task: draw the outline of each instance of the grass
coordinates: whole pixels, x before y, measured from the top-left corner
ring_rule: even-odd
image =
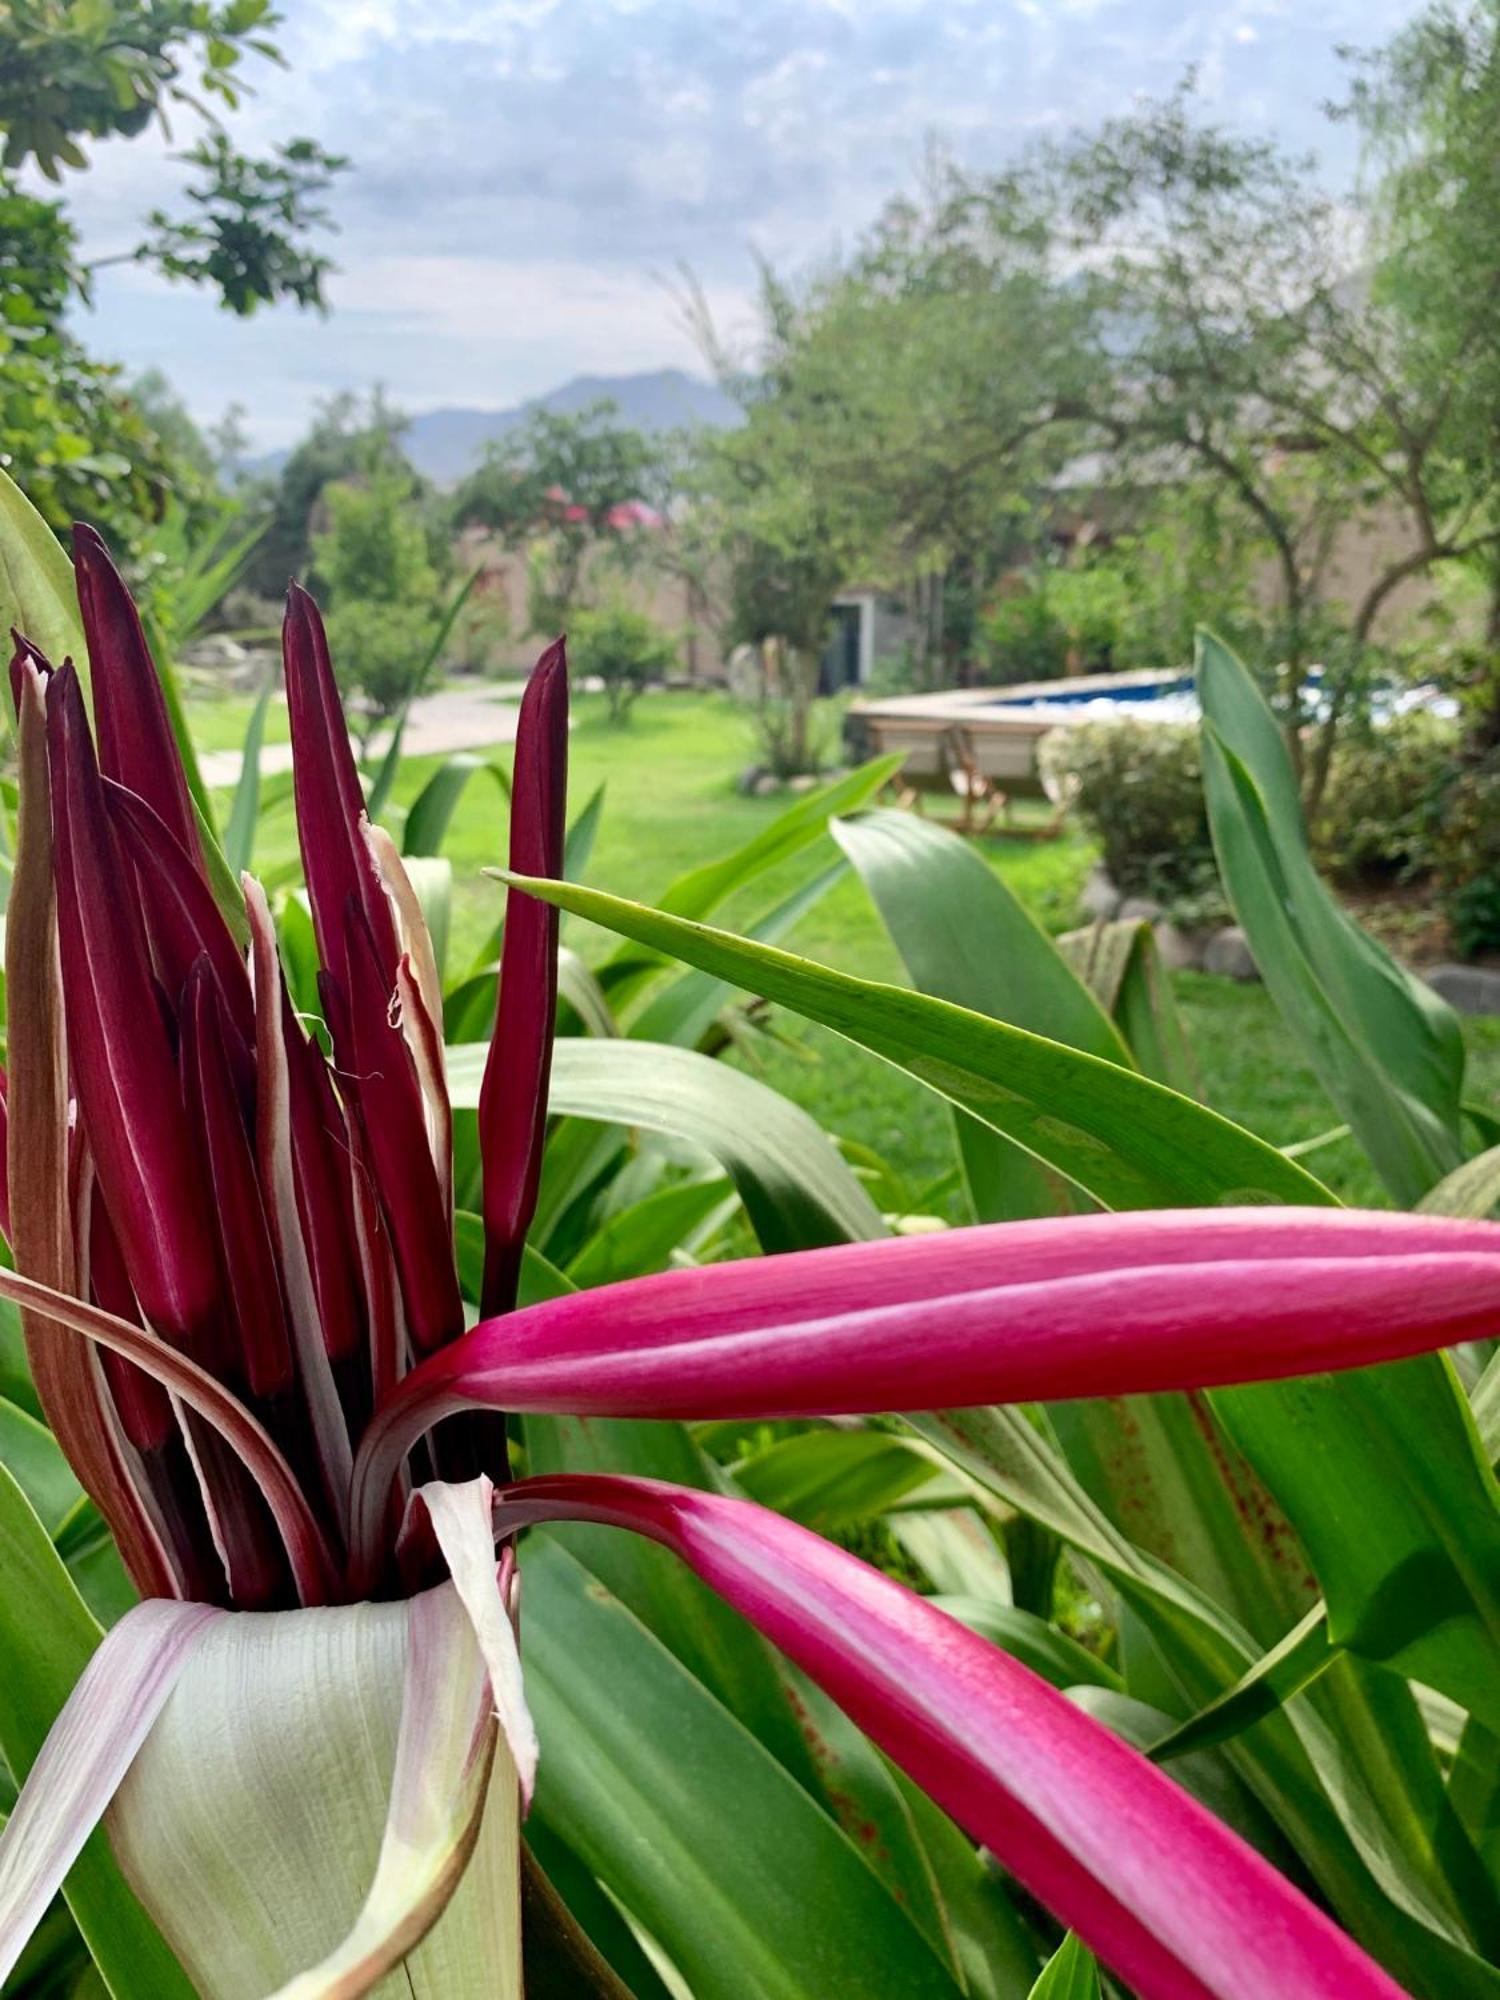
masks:
[[[673,693],[644,699],[623,727],[609,724],[600,698],[579,698],[571,740],[570,801],[575,814],[600,783],[606,787],[604,814],[588,872],[590,881],[621,895],[654,901],[678,874],[747,841],[785,808],[785,800],[742,797],[733,779],[755,754],[749,724],[725,696]],[[828,1130],[887,1158],[916,1202],[947,1174],[953,1161],[946,1109],[930,1092],[827,1032],[786,1016],[772,1017],[773,1035],[749,1059],[769,1083],[803,1106]],[[1263,987],[1185,973],[1173,979],[1211,1104],[1277,1145],[1304,1140],[1335,1126],[1338,1117],[1284,1029]],[[465,791],[445,848],[455,867],[450,971],[464,968],[500,913],[502,890],[479,873],[504,856],[504,818],[496,790],[480,778]],[[1086,838],[1072,832],[1052,842],[987,839],[980,849],[1017,894],[1054,933],[1074,923],[1077,895],[1094,854]],[[804,954],[866,977],[901,980],[901,965],[856,877],[838,881],[790,940]],[[1346,1139],[1317,1152],[1307,1164],[1346,1200],[1378,1203],[1381,1192],[1355,1144]],[[1469,1096],[1492,1104],[1500,1090],[1500,1021],[1468,1021]],[[234,697],[191,703],[192,727],[203,748],[238,747],[251,703]],[[806,877],[806,854],[765,877],[717,918],[730,927],[743,926]],[[295,832],[285,799],[262,820],[255,861],[265,874],[295,864]],[[403,763],[392,817],[402,814],[443,759],[417,758]],[[591,958],[609,950],[611,939],[570,921],[569,940]],[[826,838],[811,855],[815,866],[837,858]],[[951,1213],[951,1196],[938,1192],[934,1205]],[[284,732],[284,707],[272,709]]]

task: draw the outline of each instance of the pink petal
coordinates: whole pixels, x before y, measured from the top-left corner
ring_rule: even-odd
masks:
[[[134,1290],[148,1319],[203,1358],[214,1349],[218,1276],[208,1221],[192,1159],[173,1058],[148,959],[138,900],[112,829],[76,674],[66,666],[50,679],[47,710],[59,934],[70,1054],[82,1120]]]
[[[329,657],[322,617],[309,594],[294,583],[289,590],[283,629],[284,668],[294,762],[293,769],[297,821],[306,882],[321,962],[329,971],[343,978],[345,908],[351,896],[368,920],[386,988],[393,986],[398,944],[385,895],[359,831],[364,802]]]
[[[833,1697],[877,1744],[1142,1996],[1142,2000],[1399,2000],[1401,1989],[1361,1949],[1250,1847],[1141,1756],[1022,1665],[901,1585],[805,1529],[750,1502],[624,1477],[578,1475],[529,1480],[501,1494],[494,1524],[500,1534],[544,1520],[582,1520],[629,1528],[672,1549]]]
[[[180,1029],[179,1055],[185,1100],[204,1185],[217,1220],[225,1319],[235,1328],[233,1377],[256,1399],[265,1402],[286,1396],[294,1384],[293,1362],[275,1254],[229,1045],[235,1035],[209,959],[201,957],[187,980]]]
[[[463,1317],[447,1207],[429,1146],[423,1090],[400,1020],[396,978],[384,977],[373,932],[358,907],[351,903],[346,913],[347,986],[343,995],[348,1035],[335,1030],[336,1050],[373,1164],[375,1181],[390,1231],[410,1335],[417,1352],[429,1352],[462,1331]]]
[[[1085,1215],[1001,1224],[664,1273],[547,1302],[480,1325],[409,1375],[375,1415],[356,1467],[355,1520],[375,1520],[408,1448],[432,1422],[466,1408],[683,1419],[802,1416],[1117,1395],[1271,1379],[1397,1359],[1492,1332],[1500,1309],[1500,1226],[1445,1218],[1314,1209],[1254,1209]]]
[[[230,933],[203,875],[154,810],[138,795],[106,779],[104,788],[109,814],[125,856],[131,862],[144,913],[148,941],[159,979],[174,1004],[197,960],[208,960],[222,1001],[243,1044],[253,1041],[253,1021],[249,981],[243,954]]]
[[[0,1269],[0,1295],[41,1318],[47,1338],[60,1339],[64,1329],[129,1359],[164,1385],[222,1439],[249,1474],[281,1534],[303,1604],[324,1603],[333,1589],[335,1565],[326,1539],[283,1455],[253,1415],[215,1378],[145,1330],[20,1274]]]
[[[482,1305],[487,1314],[507,1311],[514,1303],[523,1242],[535,1209],[545,1128],[557,986],[558,911],[514,889],[508,893],[496,1020],[480,1093],[478,1123],[484,1179],[483,1195],[486,1247]],[[512,792],[510,866],[521,873],[558,877],[562,872],[565,831],[568,690],[565,645],[561,638],[542,654],[527,685],[519,715]]]
[[[138,794],[151,806],[197,867],[202,865],[201,842],[187,784],[160,681],[148,649],[137,610],[100,536],[85,524],[74,525],[73,545],[79,604],[88,649],[94,712],[98,731],[100,766],[105,775]]]
[[[58,943],[45,689],[50,678],[34,651],[21,647],[11,668],[17,702],[20,781],[15,867],[5,926],[6,976],[9,1003],[7,1145],[11,1245],[18,1267],[67,1292],[79,1283],[68,1171],[68,1077]],[[180,1595],[183,1583],[127,1464],[117,1419],[93,1357],[77,1342],[54,1339],[46,1322],[23,1312],[22,1321],[32,1375],[45,1415],[78,1478],[109,1520],[132,1578],[145,1595]]]

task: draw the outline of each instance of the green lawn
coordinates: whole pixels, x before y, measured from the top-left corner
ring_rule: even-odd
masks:
[[[588,874],[594,883],[626,896],[654,900],[678,873],[742,844],[784,808],[784,801],[744,798],[734,789],[735,774],[755,756],[749,724],[725,696],[676,694],[647,697],[623,727],[608,723],[601,699],[580,698],[571,739],[570,800],[575,813],[600,783],[606,786],[605,812]],[[952,1164],[945,1109],[930,1093],[830,1034],[782,1016],[760,1060],[767,1081],[806,1107],[827,1129],[885,1154],[918,1194]],[[1174,981],[1211,1104],[1277,1144],[1307,1138],[1334,1125],[1337,1117],[1282,1027],[1263,989],[1185,973]],[[504,857],[504,815],[497,790],[479,777],[470,783],[446,845],[456,873],[450,967],[462,967],[482,943],[499,912],[502,890],[478,871]],[[1086,838],[1072,832],[1055,841],[986,840],[981,851],[1053,932],[1076,922],[1075,900],[1093,854]],[[856,878],[838,882],[790,941],[805,954],[867,977],[901,979],[901,966]],[[1321,1151],[1308,1163],[1346,1199],[1377,1201],[1380,1192],[1356,1149],[1347,1140]],[[1471,1053],[1469,1096],[1493,1103],[1500,1088],[1500,1022],[1466,1023]],[[241,740],[249,702],[193,700],[193,728],[204,747],[232,747]],[[720,914],[729,926],[749,921],[804,877],[806,856],[761,879],[749,896]],[[265,815],[255,862],[262,873],[292,863],[296,841],[285,801]],[[404,810],[441,759],[412,759],[401,772],[394,807]],[[569,940],[590,957],[608,948],[607,939],[570,919]],[[824,841],[814,861],[836,859],[832,842]]]

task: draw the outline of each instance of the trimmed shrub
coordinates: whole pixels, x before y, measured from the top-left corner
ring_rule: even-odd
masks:
[[[1114,884],[1127,895],[1150,896],[1166,906],[1184,903],[1222,907],[1204,800],[1198,734],[1193,725],[1121,720],[1076,725],[1052,732],[1039,747],[1043,772],[1056,796],[1067,796],[1100,845],[1105,865]]]
[[[1425,710],[1396,717],[1376,732],[1342,737],[1336,749],[1322,811],[1314,831],[1314,843],[1320,859],[1339,880],[1364,887],[1404,881],[1427,873],[1433,862],[1433,839],[1441,813],[1440,803],[1452,771],[1457,744],[1456,725]]]
[[[1431,853],[1435,880],[1457,951],[1466,958],[1480,952],[1500,950],[1500,753],[1491,752],[1482,760],[1456,770],[1444,791],[1432,824]]]
[[[603,682],[612,721],[622,721],[636,698],[646,686],[665,677],[676,662],[676,649],[671,637],[645,614],[626,606],[609,606],[575,614],[569,633],[569,650],[574,669],[582,678],[596,677]]]

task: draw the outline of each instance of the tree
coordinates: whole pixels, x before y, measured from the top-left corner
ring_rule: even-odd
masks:
[[[136,135],[185,106],[209,120],[209,134],[182,158],[197,169],[186,218],[159,211],[147,218],[145,240],[100,263],[131,259],[213,290],[226,308],[242,314],[283,298],[321,310],[329,264],[305,239],[329,220],[316,199],[345,163],[300,138],[259,162],[236,153],[217,120],[241,102],[245,57],[280,60],[268,35],[278,19],[267,0],[11,0],[0,12],[0,456],[56,528],[81,514],[106,527],[117,547],[131,554],[141,522],[157,518],[168,490],[192,507],[198,469],[180,459],[121,385],[118,373],[92,360],[65,323],[69,306],[90,294],[91,267],[82,264],[64,202],[24,194],[16,176],[29,160],[54,183],[89,166],[84,140]]]
[[[583,600],[588,567],[602,555],[615,567],[629,564],[633,551],[632,538],[655,487],[661,455],[643,433],[618,423],[618,406],[605,398],[574,414],[535,408],[517,431],[490,444],[479,467],[459,486],[454,501],[454,520],[458,526],[483,525],[513,546],[530,547],[528,618],[532,632],[549,633],[565,628],[575,606]]]
[[[245,577],[250,588],[267,598],[279,598],[291,577],[308,578],[312,566],[314,517],[325,487],[363,472],[371,461],[397,454],[406,419],[388,405],[378,387],[365,405],[351,392],[342,392],[319,403],[309,433],[292,450],[266,493],[270,524]]]
[[[1324,192],[1305,161],[1197,121],[1187,91],[1083,139],[1044,149],[1015,173],[958,191],[993,228],[1021,235],[1029,253],[1043,231],[1055,267],[1088,301],[1106,396],[1060,403],[1055,414],[1093,430],[1124,480],[1144,464],[1166,475],[1193,470],[1232,496],[1265,542],[1276,580],[1261,666],[1279,668],[1274,684],[1295,751],[1302,748],[1307,665],[1319,658],[1326,669],[1303,780],[1310,805],[1320,800],[1339,723],[1381,664],[1379,622],[1401,586],[1441,565],[1474,561],[1499,546],[1500,455],[1475,453],[1466,435],[1474,411],[1421,355],[1370,240],[1351,234],[1349,209]],[[1334,581],[1341,534],[1378,516],[1387,532],[1358,591],[1342,604]],[[1449,370],[1486,334],[1484,280],[1475,274],[1448,334]],[[1500,230],[1490,248],[1490,285],[1500,285]]]
[[[639,693],[671,672],[677,656],[673,639],[646,614],[621,602],[579,612],[569,633],[569,649],[574,672],[581,679],[597,678],[603,683],[611,722],[624,722]]]
[[[1419,382],[1441,437],[1457,512],[1482,526],[1495,524],[1497,447],[1500,443],[1500,353],[1492,336],[1500,293],[1500,33],[1500,7],[1495,0],[1438,0],[1380,51],[1351,58],[1357,66],[1345,113],[1357,121],[1365,138],[1373,182],[1373,290],[1401,333],[1405,371]],[[1469,559],[1486,598],[1482,636],[1465,661],[1472,747],[1500,748],[1500,541],[1481,536]]]
[[[330,484],[323,494],[330,526],[313,538],[317,574],[330,600],[328,623],[331,652],[342,683],[363,695],[369,717],[367,734],[396,711],[411,690],[432,649],[440,625],[440,577],[433,562],[410,468],[387,436],[376,434],[367,448],[362,469],[356,476]]]
[[[730,643],[754,645],[761,655],[764,677],[757,713],[765,750],[777,775],[790,776],[816,769],[819,759],[811,725],[834,596],[849,577],[850,546],[846,524],[829,504],[798,423],[799,401],[784,385],[782,395],[766,395],[750,403],[744,427],[705,438],[696,477],[699,527],[727,573],[725,633]]]
[[[191,507],[202,483],[193,465],[182,462],[123,384],[120,369],[92,360],[66,327],[63,316],[79,282],[74,231],[59,206],[19,192],[0,175],[0,464],[19,481],[44,517],[59,531],[80,517],[99,525],[118,549],[130,549],[142,523],[159,517],[174,490]]]

